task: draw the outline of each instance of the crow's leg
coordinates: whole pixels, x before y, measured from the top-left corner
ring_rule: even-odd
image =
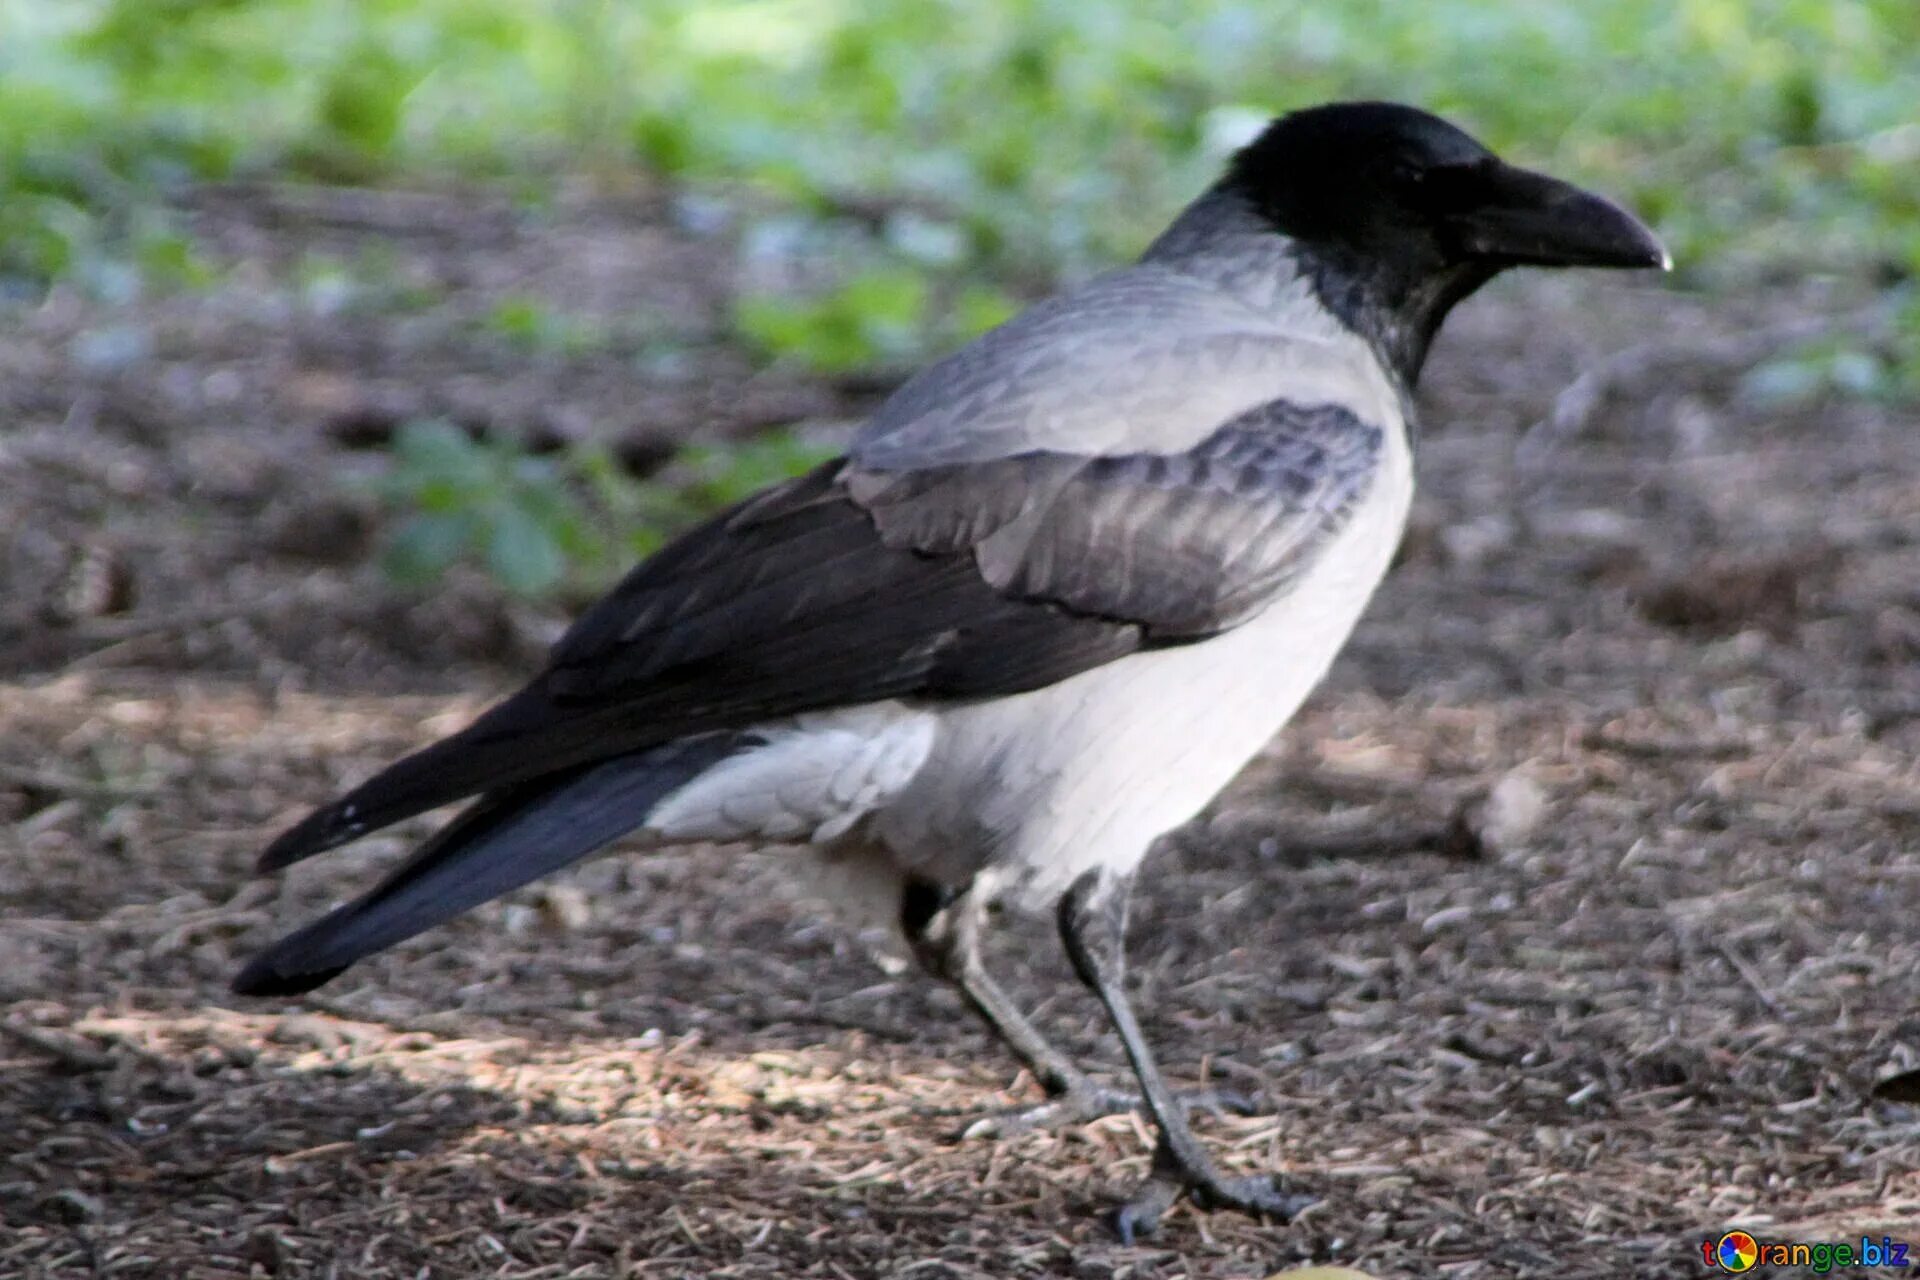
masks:
[[[1061,900],[1057,916],[1061,937],[1075,970],[1105,1006],[1140,1084],[1146,1109],[1158,1132],[1151,1173],[1131,1199],[1114,1213],[1113,1227],[1124,1242],[1153,1232],[1164,1212],[1184,1194],[1202,1208],[1232,1208],[1285,1221],[1312,1202],[1311,1198],[1288,1191],[1276,1175],[1232,1177],[1221,1175],[1189,1126],[1184,1108],[1170,1091],[1143,1036],[1124,988],[1126,919],[1130,880],[1103,880],[1098,870],[1083,875]]]
[[[1098,1085],[1031,1023],[983,966],[981,934],[987,909],[969,889],[955,893],[919,880],[909,881],[902,896],[901,926],[917,958],[929,972],[955,985],[970,1005],[1033,1074],[1049,1097],[1048,1103],[999,1122],[985,1122],[988,1132],[1011,1132],[1126,1111],[1139,1104],[1134,1096]]]
[[[969,1004],[1032,1073],[1049,1097],[1043,1104],[984,1117],[964,1130],[967,1137],[993,1137],[1058,1127],[1139,1109],[1144,1103],[1138,1094],[1102,1085],[1092,1079],[1035,1027],[985,968],[980,947],[986,907],[970,890],[955,893],[916,879],[908,883],[902,897],[901,926],[918,960],[929,972],[957,986]],[[1253,1109],[1250,1099],[1228,1091],[1204,1091],[1179,1097],[1179,1107],[1248,1113]]]

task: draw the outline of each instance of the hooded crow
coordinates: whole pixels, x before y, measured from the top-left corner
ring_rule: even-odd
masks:
[[[645,843],[746,842],[803,845],[889,885],[903,934],[928,971],[953,983],[1048,1090],[1055,1116],[1142,1105],[1159,1134],[1151,1174],[1114,1220],[1123,1238],[1148,1231],[1178,1198],[1285,1219],[1303,1202],[1274,1177],[1225,1177],[1198,1142],[1146,1044],[1123,986],[1125,913],[1133,874],[1156,837],[1194,816],[1289,719],[1340,650],[1395,554],[1412,497],[1411,393],[1436,330],[1453,306],[1508,266],[1666,267],[1667,255],[1649,229],[1609,200],[1504,162],[1452,124],[1405,105],[1348,102],[1276,119],[1134,264],[1042,303],[923,371],[883,404],[843,456],[709,519],[636,568],[556,643],[544,671],[462,730],[401,760],[285,832],[261,858],[270,872],[453,800],[471,803],[371,891],[264,950],[233,983],[246,996],[304,993],[361,959],[630,835]],[[987,906],[1053,910],[1070,963],[1103,1004],[1138,1079],[1139,1098],[1100,1089],[1022,1014],[984,968],[979,945]]]

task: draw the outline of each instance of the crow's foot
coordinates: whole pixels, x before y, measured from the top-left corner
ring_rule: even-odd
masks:
[[[1314,1197],[1289,1190],[1281,1176],[1272,1174],[1226,1177],[1209,1167],[1192,1171],[1158,1167],[1126,1203],[1112,1213],[1111,1225],[1122,1243],[1130,1244],[1155,1232],[1163,1215],[1184,1195],[1203,1210],[1231,1209],[1285,1224],[1316,1201]]]

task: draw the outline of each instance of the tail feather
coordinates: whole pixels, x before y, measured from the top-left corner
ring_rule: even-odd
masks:
[[[741,735],[714,735],[554,773],[485,795],[440,831],[369,893],[286,937],[255,957],[232,982],[236,994],[259,996],[296,994],[318,987],[355,962],[584,857],[643,824],[655,804],[678,787],[741,748]]]
[[[536,685],[491,708],[461,731],[401,758],[337,800],[316,809],[273,841],[258,859],[258,871],[268,874],[404,819],[475,794],[515,788],[567,768],[611,755],[587,716],[567,736],[568,755],[551,739],[554,726],[545,722],[543,696]],[[642,745],[628,742],[628,751]]]

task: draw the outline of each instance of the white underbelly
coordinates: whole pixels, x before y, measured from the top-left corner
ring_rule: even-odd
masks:
[[[1314,564],[1270,609],[1227,634],[1195,644],[1138,654],[1031,693],[942,710],[929,755],[906,788],[873,814],[871,831],[904,866],[957,885],[990,868],[1013,899],[1044,905],[1092,866],[1131,872],[1157,837],[1192,818],[1270,741],[1324,676],[1383,576],[1399,541],[1412,492],[1404,444],[1396,441],[1371,494]]]

